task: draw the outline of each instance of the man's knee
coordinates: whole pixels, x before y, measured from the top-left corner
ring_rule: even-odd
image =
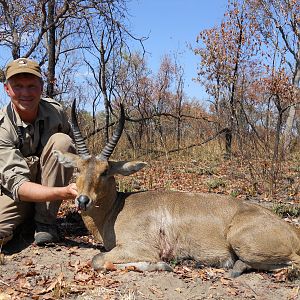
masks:
[[[65,168],[58,162],[57,157],[53,154],[53,150],[58,150],[64,152],[76,153],[76,148],[70,136],[62,133],[57,133],[52,135],[44,148],[40,158],[41,176],[41,184],[48,186],[64,186],[68,184],[72,176],[73,172],[73,168]]]
[[[59,150],[63,152],[71,152],[75,153],[76,152],[75,147],[73,141],[69,135],[62,133],[54,133],[50,138],[47,144],[53,149],[51,150]]]

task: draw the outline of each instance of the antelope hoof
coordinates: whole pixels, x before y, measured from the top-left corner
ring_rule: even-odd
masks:
[[[100,254],[95,255],[92,260],[92,268],[97,271],[103,271],[108,270],[105,267],[103,259],[103,255],[102,253],[98,253]]]
[[[249,265],[244,262],[240,260],[237,260],[234,265],[232,269],[229,273],[230,277],[234,278],[238,277],[243,273],[252,268]]]

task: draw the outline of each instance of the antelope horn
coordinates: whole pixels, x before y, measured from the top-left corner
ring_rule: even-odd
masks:
[[[76,100],[75,98],[72,104],[71,117],[71,126],[73,131],[74,139],[77,151],[79,155],[79,156],[83,157],[90,156],[89,150],[88,149],[85,143],[78,125],[77,117],[76,112]]]
[[[118,124],[113,134],[113,135],[105,146],[100,154],[100,155],[97,156],[97,159],[102,160],[108,160],[111,155],[113,152],[120,138],[121,137],[125,122],[125,115],[124,108],[122,104],[120,104],[120,112]]]

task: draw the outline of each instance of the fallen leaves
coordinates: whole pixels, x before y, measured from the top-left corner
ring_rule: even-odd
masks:
[[[153,294],[154,295],[155,295],[157,299],[161,299],[163,296],[163,295],[162,291],[158,288],[154,286],[150,286],[149,289]]]
[[[281,269],[273,273],[272,276],[273,277],[275,282],[292,282],[298,279],[299,281],[300,277],[300,272],[298,269],[291,267],[293,268],[287,268]]]
[[[111,262],[105,262],[104,267],[107,271],[116,271],[117,269],[117,267]]]
[[[298,286],[296,287],[294,287],[291,292],[291,294],[290,292],[287,299],[290,300],[295,300],[299,299],[299,291],[300,287]]]
[[[0,300],[11,300],[11,296],[8,294],[4,293],[0,293]]]
[[[74,295],[81,294],[86,291],[99,288],[107,295],[102,299],[113,299],[109,291],[117,291],[122,282],[116,279],[127,273],[131,279],[134,275],[129,273],[136,270],[128,268],[124,271],[117,271],[115,265],[110,263],[105,266],[110,273],[99,273],[92,270],[90,260],[93,256],[91,252],[83,254],[86,248],[97,250],[99,246],[91,236],[86,234],[79,215],[75,211],[69,216],[63,215],[64,205],[59,215],[65,218],[61,224],[65,235],[72,233],[69,244],[75,246],[56,246],[51,249],[47,249],[30,246],[30,252],[27,251],[25,256],[17,254],[6,257],[0,252],[0,300],[17,300],[22,299],[45,300],[74,298]],[[210,179],[223,179],[225,186],[219,184],[214,186],[214,192],[233,194],[239,197],[252,193],[246,177],[246,171],[234,165],[233,161],[227,164],[202,165],[199,161],[189,162],[167,161],[163,163],[159,162],[151,162],[151,168],[146,168],[134,176],[121,179],[125,189],[141,188],[146,189],[173,189],[191,191],[207,192],[209,187],[208,183]],[[228,298],[242,297],[249,298],[257,296],[255,287],[227,277],[227,273],[224,269],[187,266],[175,267],[174,275],[187,285],[198,281],[203,285],[209,286],[206,299],[222,298],[217,293],[224,292]],[[289,275],[285,269],[272,274],[262,273],[257,280],[259,285],[267,286],[271,291],[281,287],[286,290],[287,299],[294,300],[299,299],[299,285],[286,285]],[[148,288],[157,299],[163,296],[163,290],[151,284]],[[16,264],[18,272],[6,273],[10,264]],[[179,294],[184,294],[186,288],[177,286],[173,290]],[[63,258],[63,261],[56,261],[56,257]],[[142,276],[147,277],[147,273],[138,273]],[[229,169],[234,170],[234,174],[230,174]],[[234,181],[228,180],[234,175]],[[246,273],[242,278],[248,278]],[[48,261],[44,260],[48,254]],[[297,220],[291,219],[294,224]]]
[[[11,299],[15,300],[27,298],[37,300],[41,299],[46,300],[66,298],[69,295],[83,293],[88,288],[93,289],[97,286],[110,287],[114,287],[118,286],[118,281],[113,279],[109,276],[104,276],[103,274],[95,272],[91,267],[90,261],[71,260],[67,265],[62,266],[51,259],[49,251],[55,254],[60,253],[62,257],[68,258],[70,256],[74,257],[78,256],[78,252],[83,250],[77,247],[63,247],[57,246],[48,251],[48,265],[44,265],[40,262],[42,249],[46,253],[46,248],[37,250],[31,245],[31,257],[25,257],[19,262],[23,268],[5,281],[0,279],[0,294],[3,299]],[[23,272],[24,268],[27,272]],[[72,278],[69,274],[73,274]],[[54,273],[56,275],[49,275]],[[2,277],[3,273],[0,276]]]

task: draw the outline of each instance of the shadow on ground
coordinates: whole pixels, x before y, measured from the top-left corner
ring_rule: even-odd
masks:
[[[53,244],[46,244],[47,247],[59,246],[87,248],[92,248],[101,250],[102,247],[93,243],[88,242],[84,237],[88,237],[89,234],[85,226],[79,213],[75,212],[70,212],[63,217],[57,219],[59,233],[60,237],[60,242]],[[11,255],[20,252],[34,243],[34,239],[35,225],[33,222],[26,222],[17,228],[17,229],[12,240],[10,241],[0,249],[0,252],[6,255]]]

